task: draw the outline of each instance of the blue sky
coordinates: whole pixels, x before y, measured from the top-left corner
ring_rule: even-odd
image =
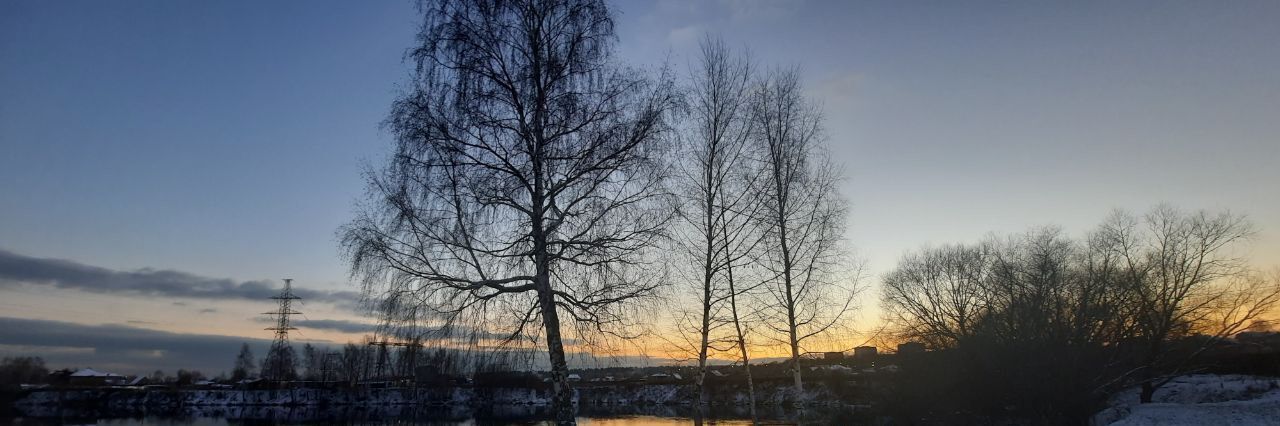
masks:
[[[304,282],[338,284],[344,276],[335,256],[334,228],[350,215],[352,201],[362,194],[361,160],[378,158],[384,146],[377,128],[399,83],[408,72],[399,62],[416,29],[412,3],[384,2],[378,10],[355,4],[228,2],[186,3],[158,2],[6,2],[1,15],[4,69],[0,71],[0,132],[7,154],[0,161],[5,206],[0,213],[6,247],[24,252],[83,260],[114,267],[164,266],[213,276],[276,278],[288,274]]]
[[[1263,1],[1209,2],[890,2],[712,0],[617,2],[620,61],[653,69],[665,62],[682,74],[702,34],[710,32],[750,51],[759,67],[800,65],[810,94],[824,106],[831,155],[848,170],[844,194],[852,203],[848,240],[867,259],[872,286],[905,250],[1056,223],[1075,235],[1086,231],[1115,207],[1141,211],[1161,201],[1189,209],[1229,209],[1250,215],[1261,229],[1253,256],[1262,267],[1280,266],[1280,119],[1280,3]],[[400,60],[420,21],[412,2],[248,1],[205,2],[4,0],[0,10],[0,249],[28,259],[64,259],[92,267],[125,272],[151,268],[244,284],[292,276],[303,287],[330,292],[351,291],[333,234],[363,194],[362,165],[380,161],[390,140],[378,127],[409,68]],[[80,289],[21,284],[0,286],[4,317],[95,324],[125,324],[177,333],[259,336],[251,319],[263,306],[237,300],[213,300],[219,325],[157,294],[134,291],[110,297]],[[358,319],[336,307],[312,305],[313,318]],[[340,341],[350,335],[316,332],[311,337]]]

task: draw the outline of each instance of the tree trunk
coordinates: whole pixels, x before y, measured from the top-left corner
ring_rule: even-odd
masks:
[[[747,351],[745,340],[742,333],[740,325],[738,325],[738,333],[739,337],[738,342],[742,357],[743,365],[747,383],[747,387],[749,402],[749,411],[753,424],[758,423],[758,418],[756,410],[756,396],[754,390],[753,378],[751,370],[749,353]],[[739,323],[735,316],[735,326]]]
[[[773,179],[777,198],[774,212],[778,234],[778,239],[782,260],[782,270],[785,298],[788,333],[792,362],[793,383],[798,398],[803,392],[803,386],[799,353],[799,346],[796,319],[796,302],[794,293],[793,272],[794,261],[789,243],[787,212],[789,202],[786,189],[784,187],[784,179],[780,164],[775,160],[773,167]]]
[[[785,240],[786,239],[785,226],[782,235],[782,246],[784,265],[784,280],[787,302],[786,310],[787,310],[788,331],[792,362],[792,367],[794,386],[798,398],[803,392],[803,384],[801,374],[801,363],[799,349],[798,334],[796,320],[796,309],[792,283],[791,268],[792,264],[789,250]]]
[[[727,282],[728,286],[730,306],[738,344],[740,351],[747,382],[749,402],[749,411],[753,424],[757,423],[758,419],[756,411],[756,399],[750,365],[750,359],[745,340],[745,334],[741,324],[736,298],[737,298],[736,285],[734,278],[732,260],[726,266]]]
[[[546,336],[549,359],[551,366],[551,380],[553,392],[553,405],[557,424],[575,424],[573,401],[573,391],[569,388],[567,368],[555,296],[550,280],[550,260],[547,248],[547,234],[543,224],[543,215],[542,180],[540,174],[535,183],[533,226],[533,234],[535,269],[535,284]],[[535,156],[534,167],[541,167],[540,157]]]
[[[793,365],[793,375],[794,387],[798,394],[803,392],[803,384],[801,374],[801,361],[799,355],[798,343],[796,340],[796,330],[794,326],[792,326],[790,331],[791,341],[791,349]]]
[[[539,277],[539,281],[543,283],[540,287],[545,286],[545,292],[540,288],[539,293],[539,300],[546,334],[549,358],[551,366],[551,379],[553,394],[552,400],[557,423],[564,424],[574,424],[573,390],[569,387],[566,361],[558,316],[554,302],[554,297],[545,278]]]
[[[702,310],[700,334],[701,340],[699,349],[698,370],[695,376],[696,402],[699,406],[708,401],[705,393],[705,380],[707,372],[707,361],[709,349],[709,344],[711,304],[713,295],[711,290],[712,280],[712,246],[708,238],[707,256],[704,274]]]
[[[711,326],[711,311],[713,300],[713,281],[716,267],[716,247],[718,234],[716,230],[716,197],[723,182],[717,182],[715,173],[717,164],[718,137],[713,131],[702,176],[703,232],[705,239],[703,258],[702,306],[700,330],[700,341],[697,373],[695,377],[696,403],[700,405],[706,404],[705,383]]]
[[[705,380],[707,372],[708,340],[708,335],[706,313],[707,309],[704,308],[703,330],[700,349],[698,370],[695,376],[696,403],[700,406],[708,402],[705,392]]]
[[[1141,377],[1141,384],[1140,403],[1151,403],[1154,393],[1159,386],[1156,383],[1156,365],[1163,347],[1161,338],[1152,339],[1148,347],[1146,356],[1143,359],[1143,365]],[[1158,336],[1167,335],[1168,331],[1162,332],[1152,333]]]

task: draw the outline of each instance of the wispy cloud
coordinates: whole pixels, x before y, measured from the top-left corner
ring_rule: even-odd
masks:
[[[0,249],[0,288],[22,285],[41,285],[96,293],[189,298],[194,299],[249,300],[264,300],[278,293],[277,283],[265,280],[237,281],[229,279],[209,278],[174,270],[144,268],[132,271],[122,271],[84,264],[69,260],[26,256]],[[303,288],[296,288],[294,293],[306,300],[331,303],[354,308],[360,294],[352,291],[328,291]],[[183,302],[173,302],[177,305]]]

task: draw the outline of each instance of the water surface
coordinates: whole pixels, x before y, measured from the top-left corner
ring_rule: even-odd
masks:
[[[188,407],[168,412],[149,412],[144,410],[105,412],[89,409],[39,408],[31,412],[19,412],[17,417],[0,420],[0,424],[27,425],[180,426],[268,425],[273,424],[318,425],[322,424],[351,425],[487,426],[492,425],[553,425],[548,407],[518,405],[514,406],[494,406],[477,409],[458,407],[379,406],[371,407],[342,406],[336,407]],[[749,414],[738,408],[716,409],[699,414],[689,407],[667,406],[580,408],[578,424],[598,426],[662,426],[695,424],[732,426],[752,424]],[[759,410],[761,423],[773,425],[844,424],[867,424],[873,422],[858,413],[826,409],[801,411],[775,408]]]

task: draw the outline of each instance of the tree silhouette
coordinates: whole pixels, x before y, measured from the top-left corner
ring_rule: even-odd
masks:
[[[822,117],[818,108],[803,96],[798,72],[793,69],[773,72],[757,89],[752,101],[753,133],[757,148],[763,157],[765,177],[759,185],[764,211],[758,216],[765,231],[759,262],[767,271],[771,299],[765,305],[770,327],[783,336],[779,341],[790,351],[793,385],[798,392],[803,390],[800,358],[806,340],[822,335],[838,325],[851,310],[856,290],[841,272],[850,263],[841,246],[847,206],[837,193],[837,184],[840,178],[837,168],[826,160],[823,144]]]
[[[663,189],[666,116],[676,99],[669,80],[652,81],[639,73],[612,66],[613,20],[604,2],[596,0],[440,1],[428,5],[419,43],[408,55],[417,68],[408,90],[395,103],[386,125],[396,138],[393,155],[384,169],[370,173],[371,202],[341,233],[354,273],[362,278],[367,293],[378,297],[385,324],[412,324],[404,330],[475,347],[530,347],[541,337],[550,360],[558,417],[571,419],[571,395],[568,384],[562,316],[569,318],[574,343],[592,345],[626,333],[633,301],[653,295],[662,282],[660,274],[645,270],[649,252],[672,215],[668,193]]]
[[[239,381],[252,376],[255,370],[255,359],[248,344],[243,343],[239,353],[236,358],[231,377],[232,381]]]
[[[734,285],[730,269],[744,261],[760,241],[760,228],[752,218],[760,212],[758,184],[763,181],[759,159],[752,156],[750,140],[752,125],[750,97],[754,82],[752,69],[746,55],[736,56],[722,40],[708,37],[701,42],[701,57],[693,67],[686,95],[688,106],[675,182],[681,201],[679,232],[675,239],[676,250],[687,266],[681,289],[690,292],[697,305],[684,314],[676,324],[684,341],[676,344],[680,351],[695,356],[698,368],[693,378],[698,402],[706,403],[705,381],[708,373],[708,361],[715,353],[737,349],[746,372],[751,409],[754,414],[754,392],[751,380],[745,333],[737,299],[753,286]]]

